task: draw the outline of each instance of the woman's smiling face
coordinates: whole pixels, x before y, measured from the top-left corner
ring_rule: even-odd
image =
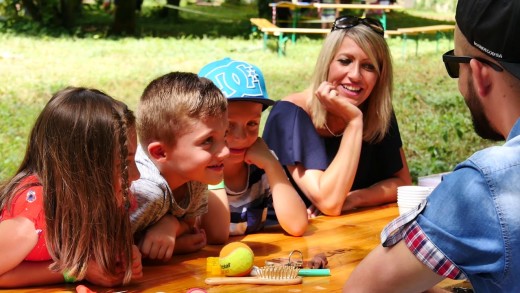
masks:
[[[332,83],[337,85],[336,89],[339,95],[347,98],[353,104],[359,107],[370,95],[378,79],[378,74],[376,68],[377,64],[373,64],[367,55],[352,39],[347,36],[343,40],[329,67],[328,76],[328,82]]]

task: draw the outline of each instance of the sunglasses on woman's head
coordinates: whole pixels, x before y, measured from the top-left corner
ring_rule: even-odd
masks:
[[[448,73],[451,78],[458,78],[459,76],[460,63],[469,63],[473,59],[475,59],[482,63],[487,65],[494,69],[495,71],[499,72],[503,71],[503,68],[496,64],[486,59],[478,57],[462,56],[454,56],[454,50],[451,50],[443,54],[443,61],[445,65],[446,69]]]
[[[380,35],[384,37],[384,29],[382,25],[378,20],[370,18],[361,18],[353,16],[343,16],[336,19],[332,27],[331,32],[336,30],[343,29],[349,29],[360,24],[367,26]]]

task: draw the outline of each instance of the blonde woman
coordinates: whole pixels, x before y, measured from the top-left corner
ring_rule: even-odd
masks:
[[[318,58],[309,88],[301,92],[291,94],[275,104],[266,122],[263,137],[271,149],[275,151],[295,187],[306,202],[309,216],[313,217],[321,213],[334,216],[355,208],[377,205],[396,201],[398,186],[412,184],[403,149],[398,126],[391,103],[393,81],[391,56],[384,37],[384,29],[376,19],[342,16],[335,20],[331,33],[327,36]]]

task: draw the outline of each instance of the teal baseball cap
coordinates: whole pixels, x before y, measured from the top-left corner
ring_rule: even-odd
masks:
[[[263,104],[264,111],[269,106],[273,105],[274,101],[269,99],[266,89],[264,78],[262,73],[257,66],[243,61],[239,61],[229,58],[225,58],[205,65],[200,71],[198,76],[210,79],[222,92],[229,102],[236,101],[249,101]]]

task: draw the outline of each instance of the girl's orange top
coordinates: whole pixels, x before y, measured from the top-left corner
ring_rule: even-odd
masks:
[[[20,184],[22,186],[29,185],[30,187],[21,189],[14,197],[10,207],[7,207],[2,210],[0,216],[0,221],[6,220],[21,216],[30,220],[34,223],[35,227],[34,233],[38,233],[38,242],[31,252],[28,254],[24,260],[29,261],[44,261],[52,259],[47,249],[45,238],[46,232],[45,215],[43,205],[43,188],[36,176],[32,175],[24,179]]]

